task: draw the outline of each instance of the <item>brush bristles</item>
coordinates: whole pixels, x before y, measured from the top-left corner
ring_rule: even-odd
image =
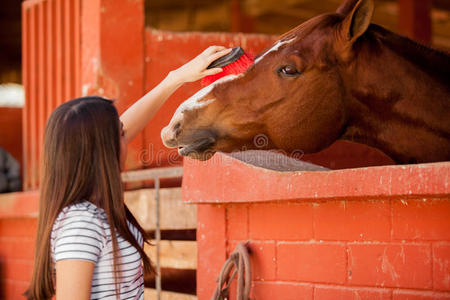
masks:
[[[247,70],[253,63],[254,62],[253,57],[245,53],[239,58],[239,59],[232,63],[223,67],[222,66],[223,71],[217,74],[204,77],[201,81],[201,84],[204,86],[208,85],[225,76],[230,75],[236,75],[241,73]]]

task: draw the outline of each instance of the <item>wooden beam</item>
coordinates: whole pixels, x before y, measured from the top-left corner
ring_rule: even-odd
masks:
[[[197,297],[193,295],[177,293],[173,292],[162,291],[160,300],[195,300],[199,299]],[[158,299],[157,297],[157,293],[155,289],[147,288],[145,288],[144,293],[144,298],[145,300],[149,300]]]
[[[399,32],[411,38],[427,44],[431,44],[432,33],[431,30],[431,14],[432,0],[398,0],[399,10],[399,21],[398,19]]]
[[[182,177],[183,173],[183,167],[168,167],[166,168],[153,168],[140,170],[130,171],[122,173],[122,178],[123,182],[131,182],[147,180],[153,179],[157,177],[160,178],[177,178]]]
[[[240,0],[231,0],[230,5],[230,31],[233,32],[253,32],[254,30],[254,21],[251,16],[246,15],[242,7],[242,1]]]
[[[162,240],[160,243],[160,263],[162,268],[185,269],[191,269],[195,270],[197,267],[197,242],[193,241],[173,241]],[[156,247],[154,246],[145,245],[144,249],[146,253],[150,258],[153,262],[156,261]],[[156,244],[153,240],[151,244]]]
[[[190,269],[161,268],[161,272],[162,290],[186,294],[196,295],[196,270]],[[144,279],[145,287],[151,288],[155,288],[156,284],[155,280],[156,274],[152,273],[144,273]]]
[[[184,203],[181,198],[181,188],[162,188],[160,191],[160,214],[161,212],[160,227],[161,230],[177,229],[195,229],[197,222],[197,211],[195,205],[187,204]],[[155,189],[140,189],[142,190],[130,191],[125,192],[125,202],[128,207],[142,227],[146,230],[150,231],[156,229],[155,214],[156,205],[155,200]]]

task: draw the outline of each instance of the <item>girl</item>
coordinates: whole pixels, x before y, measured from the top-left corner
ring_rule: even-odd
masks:
[[[31,284],[26,294],[28,299],[49,299],[56,294],[56,299],[143,299],[144,284],[143,271],[152,271],[152,267],[149,259],[143,250],[143,243],[147,241],[147,235],[124,204],[120,173],[125,161],[127,143],[137,136],[168,97],[184,83],[198,80],[205,76],[221,72],[220,68],[206,69],[211,62],[232,50],[217,46],[212,46],[183,66],[171,72],[160,84],[134,104],[119,118],[117,111],[110,100],[99,97],[87,97],[75,99],[60,105],[51,115],[48,121],[44,138],[43,167],[35,260]]]

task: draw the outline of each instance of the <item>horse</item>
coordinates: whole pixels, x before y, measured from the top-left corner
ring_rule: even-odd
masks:
[[[256,57],[253,64],[243,73],[224,77],[199,91],[180,105],[169,123],[160,133],[165,146],[178,149],[179,154],[201,160],[209,159],[216,151],[229,152],[240,150],[261,149],[261,145],[255,145],[255,137],[261,136],[265,138],[264,149],[278,149],[290,152],[301,149],[304,153],[316,153],[339,139],[360,143],[379,149],[399,164],[437,162],[450,160],[450,54],[430,48],[371,23],[374,7],[373,0],[347,0],[335,12],[314,17],[281,36],[274,45]]]

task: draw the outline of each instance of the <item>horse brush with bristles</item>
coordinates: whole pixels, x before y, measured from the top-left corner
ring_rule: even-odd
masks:
[[[224,70],[222,72],[204,77],[201,81],[201,84],[204,86],[208,85],[225,76],[230,75],[236,75],[241,73],[247,70],[254,62],[253,57],[245,53],[241,47],[235,47],[229,54],[225,55],[214,61],[206,69],[218,68],[222,68]]]

